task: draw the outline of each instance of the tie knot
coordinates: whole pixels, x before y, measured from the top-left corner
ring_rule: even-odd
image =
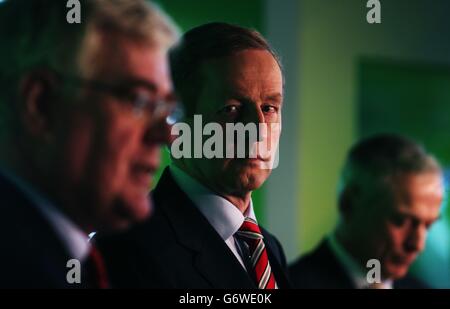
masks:
[[[246,239],[250,239],[257,240],[262,239],[264,238],[257,223],[253,219],[246,217],[248,218],[245,218],[243,223],[239,229],[237,233],[240,236]]]

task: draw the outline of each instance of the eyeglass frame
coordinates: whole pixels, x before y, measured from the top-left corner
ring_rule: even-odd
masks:
[[[176,100],[170,101],[161,99],[155,100],[150,99],[149,96],[142,93],[134,98],[132,98],[133,94],[129,90],[131,85],[145,88],[148,93],[154,93],[156,87],[152,84],[142,80],[128,81],[128,85],[124,86],[114,85],[113,84],[97,80],[84,78],[74,75],[67,75],[55,72],[58,78],[72,85],[87,87],[96,91],[105,93],[113,96],[122,102],[126,101],[130,103],[133,108],[133,113],[137,118],[143,115],[144,110],[146,110],[151,114],[150,119],[158,119],[162,116],[165,116],[165,120],[167,124],[172,125],[181,120],[184,116],[184,110],[182,105]]]

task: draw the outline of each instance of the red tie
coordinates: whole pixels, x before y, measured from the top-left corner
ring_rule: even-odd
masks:
[[[95,246],[92,245],[90,250],[88,259],[89,269],[89,276],[92,282],[93,288],[104,289],[109,289],[109,283],[105,265],[102,257],[100,253]]]
[[[245,218],[244,222],[236,234],[248,244],[251,259],[251,263],[255,272],[256,280],[259,289],[276,289],[276,281],[270,265],[267,253],[263,239],[264,238],[256,222],[250,218]]]

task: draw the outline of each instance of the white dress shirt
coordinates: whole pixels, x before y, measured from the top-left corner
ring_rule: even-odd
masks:
[[[225,242],[245,270],[246,268],[236,243],[234,236],[244,222],[245,217],[249,217],[257,222],[254,212],[252,201],[244,214],[234,205],[224,198],[211,191],[179,168],[172,164],[170,170],[175,181],[181,189],[185,193],[213,227]]]
[[[49,223],[55,231],[68,252],[70,257],[77,259],[81,262],[84,261],[88,254],[89,254],[90,246],[87,235],[64,214],[54,206],[30,185],[22,179],[10,172],[3,169],[0,172],[3,176],[11,182],[29,198]]]
[[[339,262],[346,272],[350,277],[353,283],[357,289],[365,289],[370,287],[370,283],[368,283],[367,278],[367,273],[370,269],[364,270],[355,260],[345,249],[339,242],[333,232],[328,238],[331,250]],[[392,280],[386,280],[378,284],[378,288],[385,289],[392,289],[393,285]]]

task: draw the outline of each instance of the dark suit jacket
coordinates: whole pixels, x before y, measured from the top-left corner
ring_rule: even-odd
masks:
[[[332,251],[327,240],[323,240],[319,246],[310,253],[302,257],[289,267],[290,279],[294,288],[309,289],[313,288],[326,289],[352,289],[356,288],[351,279]],[[425,285],[408,275],[402,279],[394,281],[394,289],[408,289],[427,288]]]
[[[55,288],[70,287],[65,279],[67,271],[66,264],[69,259],[68,253],[52,228],[30,199],[14,185],[0,174],[0,288]]]
[[[97,243],[104,256],[112,283],[116,287],[184,288],[257,288],[251,279],[223,240],[211,225],[174,181],[168,169],[166,169],[154,192],[154,198],[155,212],[149,221],[133,228],[126,233],[110,237],[97,239]],[[286,288],[288,284],[285,274],[286,268],[286,262],[284,254],[278,241],[266,231],[262,229],[272,269],[280,288]]]

